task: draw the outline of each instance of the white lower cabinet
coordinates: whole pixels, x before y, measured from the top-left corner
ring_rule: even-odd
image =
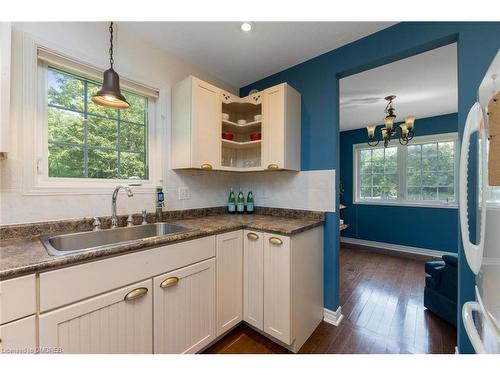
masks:
[[[216,241],[217,245],[216,251],[217,273],[217,336],[221,335],[242,321],[243,317],[243,253],[242,230],[217,235]]]
[[[17,353],[33,353],[36,346],[36,328],[35,317],[33,314],[32,316],[9,323],[0,325],[0,353],[10,354]]]
[[[197,353],[243,320],[272,339],[293,351],[297,352],[323,318],[323,227],[317,227],[289,237],[251,230],[239,230],[135,253],[40,274],[38,315],[32,300],[34,290],[29,296],[29,301],[19,304],[19,309],[3,309],[4,318],[13,319],[0,325],[0,345],[3,350],[28,351],[38,345],[42,352],[87,353]],[[20,289],[31,290],[35,279],[32,275],[24,279],[2,284],[2,302],[17,301]],[[56,288],[66,280],[75,280],[74,286],[68,283]],[[38,344],[37,339],[36,316],[38,317]],[[26,281],[28,288],[21,288]],[[106,272],[106,277],[97,279]]]
[[[210,259],[154,278],[153,282],[154,288],[154,353],[194,353],[200,350],[214,340],[216,332],[215,325],[216,318],[215,303],[215,259]]]
[[[323,227],[317,227],[290,237],[255,231],[244,231],[244,321],[275,339],[294,352],[298,351],[323,318]]]
[[[264,290],[264,248],[263,244],[264,239],[262,233],[253,231],[245,230],[243,238],[244,268],[244,286],[243,291],[244,321],[258,329],[263,331],[264,317],[264,300],[263,296]]]
[[[290,237],[281,236],[265,233],[263,242],[264,248],[264,331],[270,335],[287,344],[291,344],[291,322],[290,318],[291,300],[290,259],[291,261],[290,246]]]
[[[152,288],[152,280],[147,280],[40,315],[39,326],[39,333],[40,347],[60,347],[63,353],[153,353]]]

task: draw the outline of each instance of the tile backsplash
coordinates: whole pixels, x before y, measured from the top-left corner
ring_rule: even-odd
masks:
[[[335,170],[291,172],[284,171],[247,173],[209,172],[192,170],[180,171],[169,170],[165,176],[164,191],[166,195],[165,210],[179,210],[197,208],[225,206],[230,188],[237,192],[241,186],[245,194],[251,189],[254,194],[256,206],[333,212],[335,208]],[[1,225],[20,223],[109,215],[111,211],[111,190],[109,194],[79,195],[24,196],[19,191],[3,190],[1,196]],[[143,210],[154,211],[155,193],[137,193],[130,199],[120,195],[118,207],[119,215]],[[190,199],[180,200],[178,194],[179,187],[189,187]]]
[[[262,172],[242,174],[239,181],[239,185],[235,190],[240,187],[246,192],[251,189],[255,198],[256,205],[260,206],[280,208],[287,208],[318,211],[334,212],[336,195],[335,188],[335,170],[318,170],[314,171],[289,172],[287,171],[269,172]]]

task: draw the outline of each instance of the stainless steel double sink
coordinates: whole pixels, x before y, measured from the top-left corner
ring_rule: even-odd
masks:
[[[58,235],[53,235],[41,236],[40,240],[50,255],[60,256],[107,247],[112,247],[117,246],[142,239],[175,234],[186,232],[192,229],[173,224],[163,223],[148,224],[86,232],[82,232]]]

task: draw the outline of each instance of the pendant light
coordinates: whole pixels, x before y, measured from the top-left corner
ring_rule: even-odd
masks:
[[[124,109],[129,108],[129,104],[124,96],[121,94],[118,74],[114,71],[113,66],[114,62],[113,57],[113,22],[111,22],[109,27],[110,37],[110,47],[109,51],[110,59],[110,68],[103,73],[103,83],[101,88],[91,99],[95,104],[116,109]]]

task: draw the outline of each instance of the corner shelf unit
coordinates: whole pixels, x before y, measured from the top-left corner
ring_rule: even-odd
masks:
[[[226,120],[222,120],[223,129],[227,127],[228,131],[233,131],[238,133],[247,132],[252,132],[259,131],[261,130],[261,126],[262,120],[250,122],[243,125],[232,121]]]
[[[225,170],[234,170],[241,171],[250,170],[253,168],[262,168],[262,140],[251,141],[250,134],[255,133],[262,133],[262,92],[242,98],[234,96],[222,91],[221,115],[226,114],[230,119],[221,119],[221,132],[231,132],[234,136],[234,140],[221,139],[221,167]],[[241,120],[245,121],[244,125],[237,122]],[[261,116],[257,121],[254,116]]]
[[[260,140],[253,141],[239,142],[234,141],[230,140],[222,139],[223,148],[224,147],[225,147],[237,149],[245,149],[254,147],[260,145],[262,141]]]

